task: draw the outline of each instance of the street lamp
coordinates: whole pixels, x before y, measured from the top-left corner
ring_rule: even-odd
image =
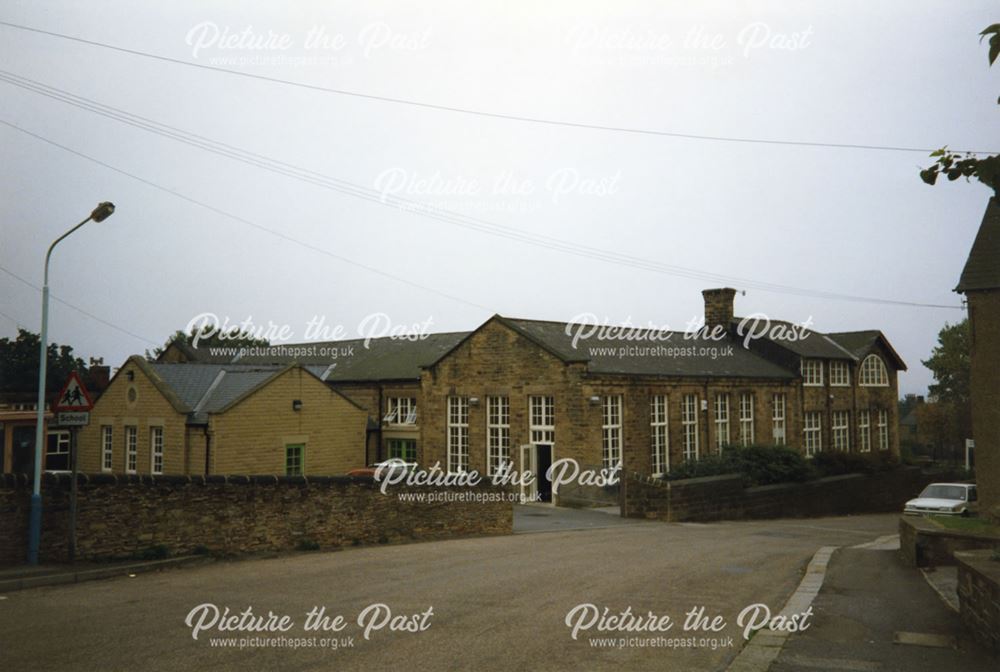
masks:
[[[44,271],[44,280],[42,292],[42,317],[40,339],[40,355],[35,450],[33,477],[33,490],[31,500],[28,541],[28,564],[37,565],[41,530],[41,498],[40,489],[41,481],[42,449],[44,437],[44,422],[47,363],[47,330],[49,289],[48,284],[48,273],[50,257],[56,245],[89,221],[102,222],[114,213],[115,207],[113,203],[101,202],[92,212],[90,216],[55,240],[49,247],[45,258]]]

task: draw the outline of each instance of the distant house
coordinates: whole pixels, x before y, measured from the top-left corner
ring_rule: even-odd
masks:
[[[37,391],[0,393],[0,473],[10,473],[33,474],[37,411]],[[47,471],[61,471],[70,469],[70,429],[58,426],[47,402],[44,414],[46,442],[42,454],[42,468]],[[98,399],[109,384],[110,368],[104,365],[102,360],[92,358],[83,379],[92,399]],[[53,381],[60,386],[63,381]]]
[[[324,383],[320,371],[295,364],[258,365],[149,362],[135,355],[121,367],[91,413],[91,423],[79,433],[79,470],[92,473],[157,474],[278,474],[297,475],[342,473],[365,464],[364,446],[367,414],[362,408]]]

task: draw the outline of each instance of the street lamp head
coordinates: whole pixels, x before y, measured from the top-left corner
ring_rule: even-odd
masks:
[[[102,202],[95,208],[91,214],[91,219],[96,222],[101,222],[113,214],[115,210],[114,204],[110,202]]]

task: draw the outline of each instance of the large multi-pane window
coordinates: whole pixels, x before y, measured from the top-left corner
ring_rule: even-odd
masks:
[[[850,386],[850,373],[849,364],[844,361],[835,360],[830,362],[830,386]]]
[[[399,459],[411,463],[416,462],[417,452],[417,443],[416,439],[405,439],[395,438],[393,439],[387,439],[387,454],[390,459]]]
[[[45,460],[45,469],[51,471],[64,471],[70,469],[70,436],[69,431],[60,430],[47,432],[47,442]]]
[[[859,447],[859,452],[870,452],[871,448],[870,419],[870,411],[866,409],[858,411],[858,425]]]
[[[724,447],[730,444],[729,400],[729,394],[717,394],[715,397],[715,442],[717,451],[721,453]]]
[[[286,476],[301,476],[304,472],[304,445],[300,444],[286,445],[285,468]]]
[[[803,359],[801,362],[801,372],[803,379],[803,384],[807,386],[819,386],[823,385],[823,364],[822,360],[810,359]]]
[[[786,445],[786,394],[774,394],[772,398],[772,435],[774,445]]]
[[[101,429],[102,460],[101,465],[102,471],[107,472],[112,471],[113,465],[113,430],[111,425],[104,425]]]
[[[743,446],[751,446],[754,442],[754,393],[742,393],[740,396],[739,416],[740,426],[740,444]]]
[[[699,451],[698,410],[698,399],[696,394],[684,394],[681,403],[682,445],[682,453],[685,461],[697,460]]]
[[[150,438],[151,474],[162,474],[164,463],[164,438],[162,426],[155,426],[150,428]]]
[[[509,398],[505,396],[489,396],[487,400],[487,469],[490,476],[497,472],[502,465],[510,461],[510,411]]]
[[[882,359],[878,355],[872,354],[864,359],[861,365],[859,375],[859,384],[862,386],[888,386],[888,377],[885,365]]]
[[[668,399],[667,395],[652,395],[650,401],[650,425],[651,447],[651,470],[654,475],[661,475],[669,471],[669,444],[668,421],[667,417]]]
[[[138,453],[137,448],[137,427],[133,426],[125,426],[125,460],[126,458],[125,469],[126,473],[133,474],[137,472]]]
[[[832,445],[833,449],[843,451],[849,451],[850,447],[849,411],[833,411],[831,419],[831,431]]]
[[[879,409],[877,413],[879,449],[884,451],[889,449],[888,418],[888,412],[884,409]]]
[[[389,397],[387,400],[387,410],[386,414],[383,418],[383,422],[390,424],[415,424],[417,419],[417,402],[416,398],[408,397]]]
[[[449,473],[460,473],[468,470],[469,448],[469,410],[467,397],[452,396],[448,398],[448,429],[447,446],[448,468]]]
[[[529,439],[532,444],[546,444],[550,445],[554,443],[554,398],[550,396],[530,396],[529,401]]]
[[[804,414],[803,435],[803,442],[806,456],[813,456],[822,450],[822,414],[819,412],[807,412]]]
[[[622,395],[608,395],[603,397],[602,404],[603,409],[602,418],[602,430],[603,434],[602,449],[603,466],[607,469],[614,468],[620,465],[622,442]]]

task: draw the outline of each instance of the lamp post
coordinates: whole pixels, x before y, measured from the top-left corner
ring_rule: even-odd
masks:
[[[38,562],[41,527],[41,496],[40,492],[42,464],[42,448],[45,437],[44,426],[47,362],[47,332],[49,288],[48,283],[48,273],[50,257],[56,245],[89,221],[102,222],[114,213],[115,207],[111,202],[101,202],[92,212],[90,216],[59,237],[49,247],[45,258],[44,271],[44,280],[42,292],[42,317],[40,339],[40,355],[35,448],[33,476],[33,490],[31,500],[28,540],[28,563],[35,566]]]

